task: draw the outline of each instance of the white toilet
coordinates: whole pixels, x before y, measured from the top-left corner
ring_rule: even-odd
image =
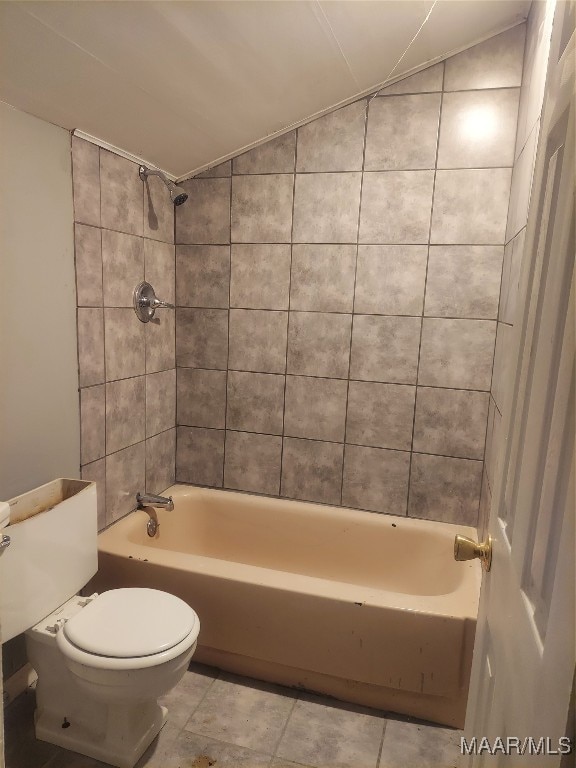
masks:
[[[10,525],[2,530],[12,539],[0,556],[0,606],[3,642],[25,630],[28,658],[37,673],[35,725],[36,737],[121,768],[132,768],[166,722],[167,712],[156,700],[174,687],[185,672],[196,646],[201,623],[192,608],[175,596],[153,589],[137,588],[113,590],[88,597],[74,596],[97,571],[96,489],[93,483],[61,479],[10,501]]]

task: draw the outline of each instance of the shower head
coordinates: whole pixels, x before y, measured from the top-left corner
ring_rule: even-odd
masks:
[[[185,202],[188,198],[188,194],[185,192],[173,182],[167,178],[165,174],[161,171],[156,169],[150,169],[142,165],[139,168],[139,172],[140,178],[144,181],[148,176],[155,175],[160,177],[167,187],[169,191],[171,201],[176,206],[178,206]]]

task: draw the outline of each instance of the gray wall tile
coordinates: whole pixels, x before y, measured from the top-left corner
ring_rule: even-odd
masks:
[[[232,369],[272,373],[284,373],[286,365],[286,341],[288,312],[232,309],[230,313],[230,350],[228,367]]]
[[[516,310],[519,288],[521,268],[524,252],[525,234],[526,230],[522,229],[518,235],[509,243],[506,246],[504,250],[504,261],[502,273],[502,281],[499,310],[499,321],[513,325],[516,318]]]
[[[222,487],[224,455],[224,430],[219,430],[184,427],[177,427],[176,469],[176,481],[216,487]]]
[[[351,381],[348,398],[348,406],[346,426],[346,442],[369,446],[410,451],[411,447],[414,415],[414,405],[416,388],[412,386],[355,381]]]
[[[512,363],[511,355],[513,327],[502,323],[498,323],[495,349],[494,356],[494,362],[492,380],[492,395],[500,411],[503,412],[507,388],[509,384],[509,374]]]
[[[228,371],[227,409],[226,422],[229,429],[251,432],[275,434],[282,435],[284,400],[285,377],[281,375],[233,371]]]
[[[336,245],[294,245],[292,249],[292,260],[290,298],[290,308],[294,310],[304,310],[328,312],[352,312],[354,297],[354,283],[356,264],[356,245]]]
[[[102,272],[101,229],[76,223],[75,228],[75,250],[76,272],[77,306],[103,306]]]
[[[187,202],[177,208],[176,217],[176,244],[226,244],[230,242],[230,178],[216,178],[214,179],[191,179],[180,184],[189,196]]]
[[[282,437],[277,436],[227,431],[224,476],[224,486],[228,488],[273,495],[278,495],[280,487],[282,444]]]
[[[418,385],[489,391],[490,387],[496,328],[496,322],[479,320],[443,319],[424,318],[423,324]]]
[[[534,127],[525,145],[515,163],[512,174],[509,207],[505,241],[509,241],[527,224],[528,212],[531,194],[534,170],[535,159],[540,123],[538,122]]]
[[[175,482],[176,436],[176,429],[172,428],[146,440],[145,446],[146,452],[146,492],[154,494],[161,494]]]
[[[176,370],[172,369],[161,372],[150,374],[145,377],[146,395],[146,434],[147,438],[174,427],[176,423]]]
[[[348,383],[343,380],[304,377],[300,376],[287,376],[286,383],[284,434],[288,436],[310,438],[320,440],[343,442],[345,433],[346,407]]]
[[[79,383],[80,387],[90,386],[96,384],[103,383],[105,379],[104,350],[104,317],[102,309],[90,308],[78,308],[77,317],[78,329]]]
[[[104,228],[141,236],[143,232],[143,210],[144,200],[143,183],[139,176],[137,164],[106,150],[100,150],[100,187],[101,209],[101,224]]]
[[[168,243],[174,243],[174,225],[175,207],[171,200],[169,192],[162,180],[156,176],[148,176],[144,182],[144,218],[143,233],[145,237]]]
[[[281,495],[290,498],[334,504],[340,504],[342,473],[343,445],[334,443],[285,437],[284,442],[282,472]]]
[[[327,174],[315,173],[313,174],[296,174],[294,209],[294,224],[293,241],[301,243],[353,243],[357,242],[358,220],[358,212],[360,200],[361,173],[331,173]]]
[[[232,174],[265,174],[294,173],[295,160],[296,132],[292,131],[272,139],[249,151],[233,159],[232,164]]]
[[[106,384],[106,453],[109,454],[141,441],[145,439],[146,406],[145,376],[119,380]]]
[[[386,317],[363,315],[355,315],[353,325],[350,377],[354,379],[395,383],[415,384],[418,366],[418,354],[420,339],[421,319],[413,317]]]
[[[145,325],[139,321],[133,309],[123,308],[105,308],[104,313],[106,372],[106,380],[109,381],[141,375],[145,373]]]
[[[385,98],[377,98],[370,101],[366,140],[365,171],[424,169],[435,168],[441,95],[436,93],[427,94],[392,96]]]
[[[483,460],[488,411],[489,394],[485,392],[419,387],[417,397],[413,449],[417,452],[473,459]]]
[[[149,239],[144,239],[145,278],[154,288],[156,294],[160,299],[175,304],[175,250],[174,245]]]
[[[521,24],[460,53],[448,59],[445,63],[445,74],[444,89],[448,91],[458,90],[495,88],[521,86],[525,31],[525,24]]]
[[[406,515],[410,461],[410,454],[405,452],[364,447],[353,445],[346,445],[345,452],[342,497],[342,504],[350,507],[396,515]]]
[[[178,368],[177,375],[177,421],[179,425],[216,428],[224,428],[225,424],[226,400],[226,388],[227,372],[223,371],[183,368]]]
[[[434,198],[434,207],[432,221],[431,242],[437,244],[504,244],[507,209],[510,190],[511,170],[504,168],[496,169],[460,170],[437,170]]]
[[[81,467],[81,479],[91,481],[96,483],[97,493],[97,520],[98,532],[105,528],[107,524],[106,509],[106,473],[105,471],[106,461],[105,457],[95,461]]]
[[[204,171],[198,174],[197,174],[195,178],[218,178],[227,177],[231,176],[232,170],[232,161],[228,160]]]
[[[102,229],[103,290],[104,306],[111,307],[133,307],[133,292],[137,285],[144,280],[144,262],[143,241],[140,237]]]
[[[177,333],[176,338],[176,361],[178,366],[207,368],[225,370],[227,366],[228,348],[228,311],[217,309],[194,309],[178,308],[176,312]]]
[[[229,304],[230,258],[230,246],[194,245],[178,245],[176,249],[176,296],[177,306],[227,308]]]
[[[175,318],[174,311],[161,309],[156,314],[155,318],[145,325],[146,367],[146,373],[151,373],[175,367]]]
[[[360,220],[360,243],[387,244],[403,243],[424,244],[428,242],[434,177],[434,171],[397,171],[379,173],[373,172],[364,174]]]
[[[136,508],[136,494],[145,487],[145,445],[143,441],[115,453],[106,456],[106,515],[108,525]]]
[[[80,413],[81,435],[81,464],[87,464],[103,457],[106,453],[105,438],[105,389],[103,385],[80,389]]]
[[[270,309],[283,310],[288,309],[289,299],[291,253],[291,246],[287,244],[233,244],[231,251],[231,268],[230,303],[232,307],[256,309]]]
[[[362,171],[366,110],[366,99],[354,103],[323,116],[299,128],[298,135],[297,172],[307,172]]]
[[[358,258],[354,306],[355,312],[367,314],[406,315],[422,315],[428,251],[427,246],[419,245],[376,245],[372,246],[360,245],[358,249]]]
[[[430,246],[426,291],[425,315],[439,317],[490,319],[497,319],[503,252],[502,246]]]
[[[290,243],[292,223],[293,186],[294,180],[291,174],[261,175],[235,176],[232,180],[232,209],[231,220],[232,242],[253,242]]]
[[[399,94],[437,92],[442,91],[443,76],[444,70],[444,62],[426,68],[420,72],[416,73],[380,90],[378,94],[383,96]]]
[[[100,147],[72,135],[73,194],[75,221],[99,227],[101,222],[100,213]]]
[[[408,512],[409,516],[465,525],[476,526],[477,522],[480,496],[482,471],[482,462],[465,459],[425,455],[414,453],[412,457],[412,463]]]
[[[291,312],[289,327],[287,373],[336,378],[347,378],[349,368],[351,315],[339,314],[338,315],[313,312]]]

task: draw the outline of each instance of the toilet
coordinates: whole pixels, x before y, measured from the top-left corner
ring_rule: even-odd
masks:
[[[77,594],[97,571],[96,489],[94,483],[60,479],[10,501],[10,524],[2,530],[12,539],[0,556],[0,580],[4,588],[0,594],[3,642],[24,631],[29,662],[37,673],[35,728],[36,737],[120,768],[132,768],[167,721],[167,710],[157,699],[170,691],[184,675],[197,644],[200,622],[193,608],[176,596],[151,588],[123,588],[83,597]]]

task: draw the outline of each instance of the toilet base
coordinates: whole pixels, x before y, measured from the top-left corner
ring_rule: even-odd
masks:
[[[129,702],[131,704],[95,705],[107,711],[95,712],[95,722],[106,723],[105,731],[96,734],[95,729],[81,719],[65,718],[69,725],[65,727],[64,718],[53,710],[47,710],[40,707],[35,711],[35,732],[36,738],[101,761],[120,768],[132,768],[143,754],[167,721],[167,709],[156,703],[145,703]]]

